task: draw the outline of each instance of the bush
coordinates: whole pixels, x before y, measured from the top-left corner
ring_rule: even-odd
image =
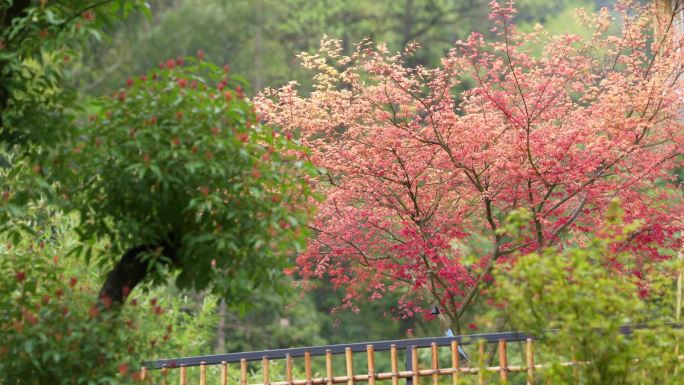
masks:
[[[683,331],[668,324],[674,320],[674,274],[677,270],[676,264],[647,264],[624,251],[633,234],[641,228],[639,223],[623,224],[619,208],[614,204],[609,211],[606,227],[584,245],[578,245],[559,251],[551,249],[521,257],[513,267],[501,267],[495,275],[494,297],[500,306],[494,317],[506,319],[514,330],[528,331],[539,337],[540,354],[552,365],[542,373],[554,383],[574,383],[574,378],[578,373],[584,384],[676,384],[682,381],[675,374],[681,363],[676,357],[677,347]],[[622,325],[640,325],[646,328],[635,330],[630,336],[619,333]],[[583,363],[574,370],[560,363],[574,361]],[[638,278],[644,275],[632,273],[648,271],[652,280],[647,282]]]
[[[98,384],[129,383],[140,377],[139,368],[141,360],[167,355],[171,356],[197,354],[204,350],[215,325],[215,299],[207,297],[197,313],[187,313],[187,299],[153,291],[129,298],[129,305],[117,312],[99,308],[96,302],[101,271],[93,266],[78,265],[74,259],[63,257],[77,239],[71,228],[74,221],[53,211],[52,219],[33,234],[24,231],[17,242],[8,239],[6,234],[0,238],[0,309],[0,381],[3,385],[24,384]],[[101,251],[106,245],[97,243],[95,250]]]

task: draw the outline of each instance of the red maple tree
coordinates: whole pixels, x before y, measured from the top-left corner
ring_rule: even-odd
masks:
[[[495,40],[474,32],[444,57],[439,68],[407,67],[404,60],[416,49],[415,44],[396,54],[363,40],[350,56],[343,55],[340,41],[323,39],[319,54],[301,56],[305,67],[316,71],[314,92],[300,97],[295,83],[265,92],[256,99],[262,119],[301,141],[313,151],[309,157],[322,171],[316,187],[323,197],[310,228],[316,233],[297,260],[296,273],[303,279],[327,277],[335,286],[347,290],[342,306],[354,309],[356,300],[381,298],[388,289],[404,292],[397,310],[401,317],[425,312],[427,305],[439,302],[452,327],[460,332],[465,312],[485,288],[494,264],[514,260],[518,255],[585,239],[586,234],[601,226],[607,206],[617,198],[622,204],[626,222],[642,221],[625,245],[638,265],[667,258],[661,248],[679,248],[682,211],[673,170],[680,160],[683,136],[681,75],[684,70],[684,44],[670,34],[673,18],[654,27],[653,8],[622,0],[616,8],[618,16],[604,9],[592,15],[579,11],[579,18],[591,32],[587,38],[572,35],[552,36],[539,27],[529,34],[518,31],[513,23],[514,7],[493,2],[491,17]],[[520,207],[531,215],[521,215]]]

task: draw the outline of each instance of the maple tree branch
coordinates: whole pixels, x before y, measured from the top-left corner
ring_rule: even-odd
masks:
[[[544,244],[544,240],[542,226],[541,222],[539,221],[538,214],[536,207],[534,206],[532,190],[532,182],[529,178],[527,182],[528,192],[528,198],[532,209],[533,221],[535,229],[537,240],[537,248],[538,250],[542,248]]]
[[[581,199],[578,205],[572,212],[569,217],[566,221],[551,232],[551,237],[556,237],[569,226],[576,221],[584,206],[587,201],[587,195],[581,197]]]
[[[530,116],[524,94],[521,87],[514,69],[510,53],[510,46],[508,34],[508,26],[506,21],[506,17],[502,15],[502,17],[504,28],[504,35],[506,51],[506,54],[508,65],[514,79],[515,84],[523,104],[527,122],[528,128],[530,123]]]
[[[478,294],[486,276],[490,274],[495,265],[497,259],[501,255],[499,251],[500,245],[498,241],[492,256],[483,270],[475,282],[475,285],[471,287],[471,288],[464,298],[458,310],[457,315],[459,318],[462,317],[465,312]]]
[[[555,65],[553,66],[553,70],[547,79],[534,104],[536,106],[540,102],[542,97],[546,91],[551,81],[556,75],[562,61],[565,59],[567,50],[571,44],[569,41],[565,46]],[[543,109],[530,119],[532,122],[536,117],[540,116],[544,109],[551,104],[551,102],[555,99],[555,95],[546,105]],[[565,87],[561,87],[559,89],[561,90]],[[567,79],[572,77],[568,76]],[[567,84],[567,80],[566,80],[565,84]]]
[[[487,197],[485,197],[486,218],[490,225],[495,241],[495,247],[491,257],[486,266],[476,281],[475,285],[473,286],[465,297],[456,315],[460,318],[477,295],[481,284],[494,267],[496,261],[501,254],[500,252],[501,242],[501,236],[497,231],[497,227],[492,215],[491,200]]]
[[[479,68],[472,58],[469,61],[473,67],[473,71],[482,91],[485,95],[488,100],[495,105],[497,109],[507,117],[508,121],[512,122],[514,126],[516,125],[523,129],[525,128],[521,123],[516,121],[506,110],[489,92],[485,86],[485,84],[480,75],[478,70]],[[518,105],[515,106],[519,109],[521,108]]]
[[[448,295],[449,287],[440,276],[436,274],[427,257],[421,253],[420,256],[426,269],[427,274],[430,281],[430,286],[428,289],[436,303],[441,304],[442,300],[438,294],[435,281],[437,281],[441,287],[445,292],[451,299],[452,305],[456,303],[455,302],[452,295]],[[452,311],[452,309],[444,308],[445,313],[457,330],[457,333],[460,329],[460,317],[457,311]]]
[[[651,227],[647,227],[630,233],[626,240],[624,240],[618,249],[613,252],[613,254],[617,255],[619,254],[630,245],[630,243],[640,235],[647,232],[651,231],[653,228]]]
[[[379,274],[387,278],[389,278],[395,281],[399,281],[405,283],[410,284],[414,283],[412,281],[399,277],[394,276],[384,271],[379,270],[375,272],[375,273]],[[317,241],[330,249],[333,249],[333,247],[324,242],[320,241]],[[363,262],[357,261],[359,260],[355,260],[354,262],[366,267],[368,267],[368,265]],[[320,254],[323,252],[317,252]]]
[[[674,5],[673,9],[671,10],[669,20],[665,29],[665,30],[651,59],[645,73],[645,78],[649,74],[658,56],[660,51],[665,44],[665,42],[669,36],[670,30],[677,16],[677,14],[680,10],[679,9],[680,0],[678,0]]]
[[[549,187],[545,195],[542,199],[541,201],[536,208],[536,212],[541,212],[545,203],[551,195],[554,189],[559,185],[555,184],[554,184],[550,186]]]
[[[609,164],[605,164],[600,167],[592,174],[595,174],[586,181],[578,188],[575,191],[563,198],[548,210],[546,212],[542,217],[546,217],[566,202],[582,192],[584,188],[593,183],[600,177],[604,176],[603,172],[617,163],[621,159],[625,156],[621,156],[623,157],[619,157]]]
[[[344,238],[327,231],[309,225],[306,226],[310,229],[336,238],[352,247],[364,260],[366,266],[370,266],[369,261],[374,261],[390,259],[392,257],[388,255],[386,256],[372,257],[363,251],[359,246],[352,242]]]

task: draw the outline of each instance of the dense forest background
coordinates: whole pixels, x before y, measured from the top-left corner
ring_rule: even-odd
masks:
[[[455,41],[466,38],[473,30],[488,35],[489,1],[485,0],[343,0],[277,0],[232,1],[228,0],[150,0],[152,18],[137,14],[107,28],[104,35],[114,37],[105,39],[95,35],[80,69],[72,77],[84,90],[94,95],[106,94],[122,86],[130,74],[143,73],[170,58],[195,55],[198,50],[204,51],[211,62],[230,65],[233,70],[250,80],[252,93],[265,87],[276,87],[293,79],[307,86],[310,76],[300,68],[297,58],[299,53],[316,51],[323,35],[342,40],[345,53],[350,53],[355,43],[366,37],[379,44],[385,43],[390,50],[399,50],[408,43],[416,42],[422,47],[409,64],[415,65],[436,66],[445,52],[452,48]],[[609,0],[521,0],[516,2],[518,25],[531,29],[537,23],[541,23],[552,33],[570,32],[577,33],[581,31],[574,17],[574,10],[581,7],[591,11],[614,3]]]
[[[93,34],[84,56],[67,79],[89,98],[110,94],[124,85],[131,74],[142,74],[171,58],[195,55],[203,50],[208,61],[221,65],[228,64],[232,71],[247,78],[251,85],[247,92],[250,97],[265,87],[277,87],[294,78],[306,89],[312,76],[300,67],[297,58],[298,53],[316,51],[321,37],[325,35],[342,40],[344,51],[351,52],[356,42],[368,37],[378,44],[386,43],[390,50],[399,50],[408,43],[417,42],[422,48],[411,59],[410,65],[436,66],[455,41],[466,38],[471,31],[490,34],[485,28],[489,11],[488,0],[251,0],[150,0],[151,17],[138,14],[106,27],[103,34]],[[218,326],[212,342],[214,351],[223,352],[357,341],[438,335],[442,333],[437,322],[418,319],[389,319],[397,300],[391,294],[364,306],[358,312],[333,309],[340,304],[343,293],[335,293],[330,285],[322,282],[319,287],[284,302],[280,297],[261,294],[252,300],[254,306],[242,314],[229,311],[225,305],[220,306]],[[519,26],[531,30],[538,22],[554,33],[570,32],[582,33],[574,17],[574,10],[581,7],[591,11],[611,4],[609,0],[521,0],[517,2]],[[194,293],[186,310],[191,313],[194,302],[199,308],[203,302],[204,293]],[[478,325],[470,325],[475,333]]]

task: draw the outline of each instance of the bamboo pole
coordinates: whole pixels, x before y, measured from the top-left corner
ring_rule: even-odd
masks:
[[[368,384],[371,385],[375,385],[375,370],[374,353],[374,349],[373,345],[368,344],[366,348],[367,348],[367,355],[368,377]]]
[[[645,367],[642,367],[641,370],[642,383],[645,384],[647,383],[648,377]],[[643,336],[640,335],[636,337],[639,344],[643,344]]]
[[[678,323],[680,322],[682,314],[682,310],[684,278],[684,245],[677,254],[681,264],[677,278],[676,306],[675,311],[675,322]],[[675,346],[675,359],[678,359],[679,355],[680,347],[680,339],[678,334],[677,336]],[[677,368],[676,366],[675,373],[676,373]]]
[[[312,377],[311,356],[311,353],[308,351],[307,350],[304,354],[305,362],[305,366],[306,384],[310,385],[313,382],[311,381]]]
[[[352,352],[351,348],[347,347],[346,349],[345,347],[345,354],[346,368],[348,380],[347,383],[349,385],[354,385],[353,370],[353,361]]]
[[[438,350],[436,342],[431,343],[431,367],[433,371],[432,378],[432,384],[435,385],[439,385],[439,377],[438,370],[439,366],[438,355]]]
[[[243,385],[247,385],[247,360],[243,358],[243,359],[240,360],[240,384]]]
[[[201,362],[200,365],[200,385],[206,385],[206,364],[205,362]]]
[[[571,352],[572,355],[571,358],[573,374],[575,380],[574,385],[579,385],[580,383],[580,376],[579,367],[577,364],[577,360],[576,351],[573,345]]]
[[[286,354],[286,380],[289,385],[292,385],[293,381],[292,364],[292,357],[290,353]]]
[[[504,384],[508,382],[508,368],[507,357],[506,340],[500,340],[498,344],[499,364],[500,381]]]
[[[459,375],[460,377],[459,363],[458,342],[454,340],[451,343],[452,368],[454,371],[452,374],[452,385],[459,385]]]
[[[679,273],[677,279],[676,308],[675,321],[678,322],[681,320],[682,312],[683,293],[684,277],[684,247],[678,252],[678,257],[682,265],[680,266]]]
[[[269,385],[270,383],[269,362],[269,360],[267,356],[263,356],[262,361],[262,369],[263,381],[263,385]]]
[[[392,385],[398,385],[398,364],[397,349],[395,344],[390,345],[391,374],[392,372]]]
[[[533,340],[528,337],[526,345],[526,354],[527,376],[527,385],[534,385],[534,349]]]
[[[142,383],[146,383],[145,382],[147,378],[147,368],[143,366],[140,371],[140,379]]]
[[[479,341],[478,354],[478,361],[479,359],[478,366],[479,367],[478,374],[478,383],[479,385],[483,385],[485,384],[484,380],[485,366],[485,343],[484,339]]]
[[[418,356],[417,347],[412,345],[411,349],[412,369],[412,380],[413,380],[412,384],[415,385],[419,385],[420,378],[419,380]]]
[[[168,383],[167,376],[168,378],[168,369],[165,367],[164,366],[161,370],[161,374],[162,378],[161,385],[167,385]]]
[[[227,373],[228,366],[227,362],[223,361],[221,363],[221,373],[220,377],[221,385],[228,385],[227,381],[228,377],[228,371]]]
[[[185,365],[181,365],[180,368],[180,379],[179,381],[180,385],[187,385],[186,369]]]
[[[326,370],[327,382],[326,380],[327,385],[333,385],[333,379],[332,358],[332,353],[330,349],[326,349],[325,360],[326,358]]]

